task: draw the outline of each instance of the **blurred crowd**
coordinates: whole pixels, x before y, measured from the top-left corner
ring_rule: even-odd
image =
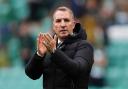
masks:
[[[110,30],[113,26],[127,26],[128,23],[128,0],[0,0],[0,67],[8,67],[20,65],[23,66],[26,64],[36,49],[36,39],[38,35],[38,33],[42,32],[46,32],[50,31],[52,23],[51,20],[51,13],[53,9],[57,6],[61,5],[65,5],[71,8],[76,17],[76,19],[80,22],[87,34],[87,39],[93,46],[95,50],[94,53],[94,59],[95,61],[91,72],[90,85],[96,86],[100,87],[108,85],[107,84],[105,80],[107,67],[109,66],[109,59],[108,55],[107,50],[111,42],[112,38],[116,37]],[[125,35],[125,31],[121,33]],[[124,29],[128,30],[128,28],[126,27]],[[128,38],[128,36],[125,37]]]

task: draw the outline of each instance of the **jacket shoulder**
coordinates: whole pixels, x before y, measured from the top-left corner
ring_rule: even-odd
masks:
[[[91,43],[90,43],[86,40],[80,40],[77,42],[78,46],[82,46],[91,48],[93,51],[93,47]]]

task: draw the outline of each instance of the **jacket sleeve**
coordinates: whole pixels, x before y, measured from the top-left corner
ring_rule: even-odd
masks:
[[[85,74],[90,72],[92,65],[94,61],[93,56],[93,49],[91,45],[85,41],[83,41],[78,45],[77,49],[76,54],[75,54],[73,59],[72,59],[65,54],[65,53],[58,49],[54,52],[53,57],[55,59],[51,60],[56,63],[58,65],[59,65],[60,68],[67,73],[72,76],[77,76],[81,74],[82,74],[86,75]]]
[[[25,68],[25,72],[27,76],[34,80],[38,79],[39,77],[40,79],[41,74],[42,76],[43,71],[42,67],[43,69],[43,58],[46,56],[42,57],[39,56],[35,53],[33,57],[32,57],[28,63]]]

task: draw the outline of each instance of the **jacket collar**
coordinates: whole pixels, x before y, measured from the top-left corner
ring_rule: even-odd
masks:
[[[76,23],[75,27],[73,31],[73,34],[68,36],[63,43],[65,43],[66,44],[75,42],[77,40],[86,40],[87,39],[87,35],[83,28],[81,27],[80,23]]]

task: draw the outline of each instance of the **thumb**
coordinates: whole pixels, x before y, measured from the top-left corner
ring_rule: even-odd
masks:
[[[57,39],[57,35],[54,35],[53,39],[56,41]]]

